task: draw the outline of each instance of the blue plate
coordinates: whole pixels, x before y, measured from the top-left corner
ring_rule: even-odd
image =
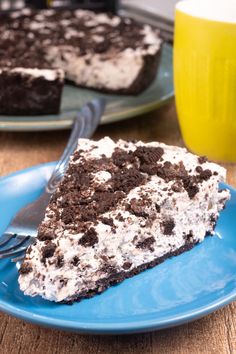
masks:
[[[19,289],[17,281],[17,266],[8,260],[0,261],[0,310],[27,321],[47,326],[66,330],[90,333],[105,333],[109,334],[120,333],[142,332],[174,326],[199,318],[223,306],[236,299],[236,195],[235,190],[228,186],[233,196],[221,214],[216,229],[217,236],[208,238],[201,244],[190,251],[166,261],[153,269],[148,270],[109,289],[102,294],[69,306],[49,302],[37,297],[33,298],[25,296]],[[4,231],[13,215],[23,206],[37,197],[41,192],[46,181],[51,173],[55,163],[51,163],[34,167],[0,179],[0,232]]]

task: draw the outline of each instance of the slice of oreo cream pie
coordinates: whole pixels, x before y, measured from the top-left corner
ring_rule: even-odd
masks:
[[[228,190],[219,190],[219,182],[225,180],[226,170],[215,163],[208,162],[206,158],[193,155],[185,149],[154,142],[150,143],[118,141],[117,143],[106,137],[98,142],[80,138],[77,150],[71,158],[66,175],[49,203],[45,217],[38,230],[37,244],[29,247],[19,271],[19,282],[21,290],[27,295],[33,296],[39,295],[48,300],[70,303],[100,293],[110,286],[158,264],[168,258],[188,250],[201,241],[209,234],[214,234],[214,227],[220,212],[231,195]]]

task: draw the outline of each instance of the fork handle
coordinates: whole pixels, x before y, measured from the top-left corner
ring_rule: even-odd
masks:
[[[46,186],[45,191],[46,193],[51,194],[55,191],[59,184],[67,168],[70,158],[70,157],[77,147],[79,138],[90,138],[96,129],[99,123],[105,108],[105,100],[101,98],[99,99],[95,99],[91,101],[87,104],[79,111],[75,120],[74,121],[69,139],[66,147],[51,176]]]

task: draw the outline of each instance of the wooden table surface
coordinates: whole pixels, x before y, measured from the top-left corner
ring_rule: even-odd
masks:
[[[236,303],[232,303],[224,308],[197,321],[178,327],[151,333],[125,336],[91,336],[68,333],[57,330],[48,329],[27,323],[0,313],[0,354],[16,353],[37,354],[45,353],[72,354],[106,353],[119,354],[137,354],[141,353],[166,354],[172,353],[185,354],[212,354],[236,354]],[[68,131],[54,131],[56,132],[24,133],[18,133],[4,132],[0,133],[0,175],[4,175],[20,169],[41,163],[56,160],[60,155],[66,143],[69,133]],[[115,139],[119,138],[130,139],[141,139],[145,141],[155,140],[177,145],[184,146],[180,134],[173,100],[167,105],[158,110],[143,116],[111,125],[101,126],[95,135],[96,139],[107,135]],[[228,183],[236,187],[236,165],[227,165],[228,173]]]

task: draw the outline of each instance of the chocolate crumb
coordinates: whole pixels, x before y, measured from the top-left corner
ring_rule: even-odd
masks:
[[[134,168],[124,168],[113,175],[114,176],[110,179],[114,191],[122,191],[126,193],[127,193],[134,188],[139,186],[145,183],[146,182],[146,178],[143,174],[139,172],[139,170],[133,167]]]
[[[104,255],[101,255],[100,258],[105,262],[109,261],[108,260],[108,257]]]
[[[83,246],[86,247],[91,247],[98,243],[98,238],[97,233],[94,228],[90,228],[81,238],[78,243],[78,244]]]
[[[45,260],[45,258],[49,258],[53,256],[56,249],[56,245],[54,243],[50,243],[46,245],[47,246],[42,247],[42,256]]]
[[[113,274],[117,273],[117,269],[112,265],[108,263],[104,263],[104,265],[99,269],[103,272],[109,274]]]
[[[63,255],[59,255],[57,258],[56,262],[56,266],[59,268],[61,268],[64,264],[64,256]]]
[[[204,170],[203,169],[200,165],[198,165],[195,170],[196,170],[196,172],[200,173]]]
[[[158,166],[150,164],[144,163],[140,165],[140,171],[147,174],[151,176],[157,174],[158,170]]]
[[[69,208],[64,208],[61,215],[61,219],[65,224],[69,224],[72,223],[74,218],[73,217],[73,213],[74,215],[72,208],[67,207]]]
[[[51,240],[55,238],[55,234],[53,228],[52,230],[49,226],[43,225],[41,225],[38,229],[38,234],[37,238],[40,242],[41,241]]]
[[[210,220],[212,223],[216,223],[215,222],[217,218],[215,214],[211,214],[210,216]]]
[[[134,198],[130,200],[130,204],[127,205],[127,210],[131,211],[129,212],[131,213],[138,217],[142,217],[147,218],[149,214],[143,210],[146,206],[146,203],[144,199],[140,199],[140,200]]]
[[[132,263],[127,261],[128,262],[124,262],[123,267],[122,265],[123,269],[127,270],[130,269],[131,265],[132,267]]]
[[[195,183],[193,178],[189,177],[188,177],[184,179],[183,182],[184,187],[187,192],[190,199],[193,199],[195,195],[199,192],[199,188]]]
[[[78,256],[74,256],[71,262],[74,266],[77,266],[79,263],[79,257]]]
[[[161,210],[160,205],[159,206],[156,202],[155,204],[155,208],[158,214],[159,213],[160,213]]]
[[[201,165],[202,164],[208,161],[207,157],[205,156],[202,156],[198,157],[198,161]]]
[[[115,165],[119,167],[122,167],[126,165],[126,164],[130,164],[134,163],[135,159],[135,158],[132,151],[126,152],[128,151],[118,148],[116,148],[112,155],[112,160]]]
[[[183,237],[187,244],[188,243],[193,241],[193,233],[191,229],[189,232],[189,233],[186,234],[184,233]]]
[[[112,218],[102,217],[100,219],[102,223],[107,225],[112,226],[114,227],[114,223]]]
[[[125,222],[123,221],[125,220],[121,213],[118,213],[116,217],[117,220],[121,222]]]
[[[65,286],[67,285],[68,281],[68,279],[66,278],[61,279],[59,281],[60,285],[60,289]]]
[[[155,241],[154,237],[152,236],[147,238],[143,241],[139,241],[136,246],[138,248],[145,249],[149,249],[150,251],[154,251],[153,247],[152,246]]]
[[[19,273],[22,274],[27,274],[31,272],[33,270],[32,267],[29,263],[25,262],[23,262],[19,270]]]
[[[177,193],[180,192],[181,192],[182,188],[182,183],[180,181],[176,181],[176,183],[175,181],[171,187],[172,190]]]
[[[193,199],[195,195],[199,192],[199,190],[198,186],[194,185],[189,185],[186,189],[186,190],[188,194],[190,199]]]
[[[161,224],[161,225],[163,228],[163,234],[166,235],[172,235],[174,227],[175,227],[175,224],[173,219],[166,219],[168,220],[164,220]]]
[[[163,148],[159,147],[155,147],[139,146],[134,152],[134,156],[138,157],[142,165],[143,164],[152,164],[157,162],[161,158],[164,153],[164,152]]]
[[[212,175],[212,172],[208,169],[204,170],[200,173],[200,176],[199,176],[201,180],[205,180],[205,181],[209,179]]]

